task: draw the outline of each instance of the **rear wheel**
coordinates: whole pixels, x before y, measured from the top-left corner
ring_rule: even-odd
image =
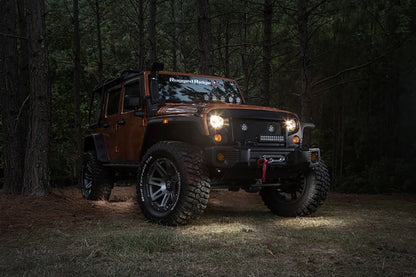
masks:
[[[91,151],[84,154],[83,162],[80,181],[82,196],[87,199],[92,200],[108,200],[110,196],[113,185],[113,183],[107,170],[97,161],[95,152]]]
[[[278,215],[287,217],[304,216],[308,215],[316,211],[319,206],[322,205],[327,196],[330,185],[330,181],[328,171],[326,166],[321,160],[320,164],[310,169],[309,171],[301,173],[295,181],[281,188],[263,188],[260,193],[265,205],[274,213]]]
[[[137,191],[139,204],[145,216],[149,219],[164,225],[184,225],[201,214],[207,206],[210,189],[210,185],[206,167],[203,162],[203,153],[199,148],[180,142],[160,142],[151,147],[146,153],[142,160],[138,174],[138,182]]]

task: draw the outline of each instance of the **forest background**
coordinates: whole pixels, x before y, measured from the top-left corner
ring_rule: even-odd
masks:
[[[100,82],[131,68],[148,70],[154,61],[164,62],[165,70],[210,74],[236,79],[245,98],[249,103],[276,107],[296,112],[304,121],[316,123],[312,135],[312,145],[319,146],[330,170],[333,190],[345,192],[387,193],[396,192],[416,192],[416,1],[384,0],[338,0],[274,0],[200,0],[194,1],[176,0],[62,0],[58,1],[46,0],[45,7],[49,89],[51,94],[51,114],[49,159],[51,184],[55,186],[75,184],[80,154],[81,137],[88,132],[88,113],[91,91]],[[16,47],[20,53],[19,86],[28,87],[29,78],[23,78],[22,55],[26,38],[25,12],[16,5]],[[23,97],[16,114],[17,126],[30,118],[28,97]],[[1,138],[5,146],[6,135],[3,120]],[[1,148],[1,168],[5,164],[4,148]],[[1,32],[2,41],[9,35]],[[8,92],[2,89],[3,100]]]

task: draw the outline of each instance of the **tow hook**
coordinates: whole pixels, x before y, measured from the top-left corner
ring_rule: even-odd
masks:
[[[257,161],[257,165],[260,167],[262,167],[262,179],[261,179],[264,184],[266,181],[267,164],[269,163],[269,160],[263,157],[263,158],[258,159]]]

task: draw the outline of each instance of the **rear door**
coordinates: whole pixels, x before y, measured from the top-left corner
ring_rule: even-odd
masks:
[[[117,85],[107,90],[106,95],[106,105],[104,117],[103,122],[103,130],[104,141],[109,161],[116,161],[121,159],[120,145],[118,137],[118,130],[120,126],[119,122],[120,114],[120,98],[122,90],[122,85]]]

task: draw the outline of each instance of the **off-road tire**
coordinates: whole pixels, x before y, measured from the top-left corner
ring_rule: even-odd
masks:
[[[138,181],[137,188],[138,202],[144,215],[150,220],[160,224],[172,226],[183,225],[202,214],[207,205],[210,191],[210,182],[204,160],[202,149],[180,142],[159,142],[150,148],[145,154],[139,167],[137,179]]]
[[[301,174],[298,179],[299,185],[296,191],[288,191],[284,192],[276,188],[271,187],[263,188],[260,193],[263,201],[268,208],[274,213],[280,216],[289,217],[304,216],[309,215],[316,211],[319,206],[322,205],[327,196],[330,186],[330,180],[327,168],[324,162],[322,160],[319,164],[309,169],[310,170]]]
[[[96,154],[93,150],[84,154],[80,180],[81,191],[83,197],[89,200],[109,200],[109,199],[113,185],[109,172],[97,161]]]

